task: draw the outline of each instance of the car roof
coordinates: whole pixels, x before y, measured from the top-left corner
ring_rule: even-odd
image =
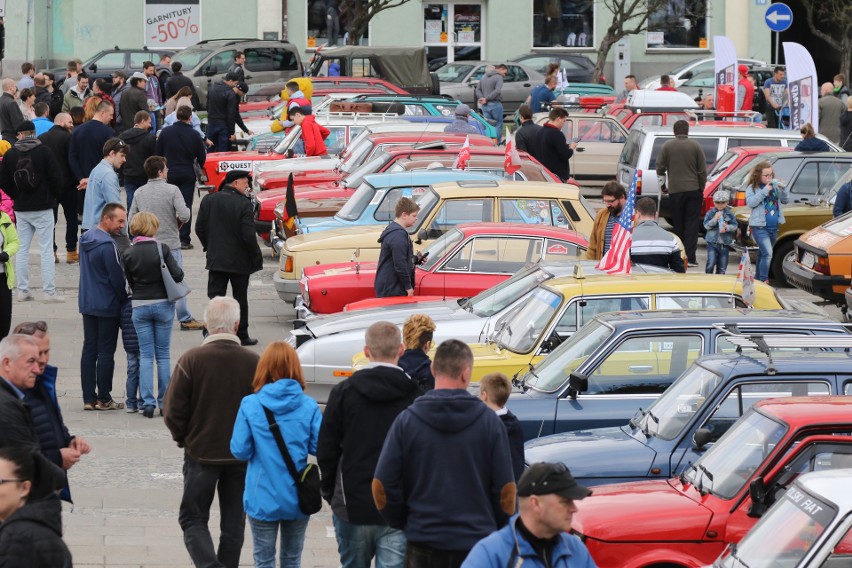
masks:
[[[417,142],[410,142],[411,145],[407,146],[388,147],[384,151],[389,154],[396,156],[396,155],[414,153],[411,155],[416,156],[430,152],[441,154],[458,153],[458,141],[452,140],[448,144],[453,144],[453,148],[443,148],[437,147],[421,148],[413,147]],[[499,147],[483,145],[471,145],[469,149],[472,157],[481,156],[505,156],[505,149]],[[530,157],[526,152],[518,152],[521,157]],[[435,141],[436,144],[440,141]]]
[[[794,147],[784,146],[743,146],[729,147],[726,151],[739,154],[749,154],[754,155],[768,153],[788,153],[794,151]]]
[[[734,293],[736,281],[735,275],[711,275],[695,273],[689,274],[672,274],[635,275],[621,274],[598,274],[588,275],[584,278],[576,278],[572,276],[562,277],[549,281],[546,285],[556,290],[576,286],[582,286],[583,292],[629,293],[633,292],[648,293],[680,291],[689,292],[700,290],[715,293]],[[696,284],[703,287],[696,289]]]
[[[438,194],[445,198],[468,197],[494,197],[496,191],[501,194],[522,196],[532,199],[547,198],[566,199],[578,199],[580,195],[579,187],[568,184],[559,184],[548,182],[534,182],[499,180],[491,181],[463,181],[435,184],[431,186]]]
[[[795,483],[811,494],[836,505],[840,514],[852,509],[852,492],[846,492],[852,480],[852,469],[836,469],[811,472],[798,477]]]
[[[717,355],[709,355],[701,357],[696,363],[721,375],[739,375],[766,374],[771,366],[775,371],[774,375],[797,374],[805,374],[809,376],[817,376],[823,373],[837,373],[849,368],[852,363],[852,354],[840,352],[807,351],[807,357],[802,357],[802,351],[789,352],[773,350],[771,363],[768,357],[758,352],[752,351],[741,354]]]
[[[467,236],[484,234],[505,236],[518,235],[529,235],[572,240],[576,242],[585,241],[585,236],[576,231],[551,225],[523,223],[495,222],[481,222],[479,223],[466,223],[460,224],[455,227]]]
[[[765,399],[755,403],[754,407],[764,413],[779,418],[793,427],[809,426],[815,424],[837,424],[852,423],[852,399],[848,396],[795,396],[783,398]]]
[[[428,184],[459,180],[460,179],[485,180],[501,179],[496,176],[481,172],[471,172],[455,170],[439,169],[433,170],[419,170],[390,173],[383,173],[371,174],[364,177],[364,181],[375,187],[391,187],[400,184]]]
[[[376,144],[380,144],[394,142],[404,142],[412,145],[425,142],[446,141],[449,143],[464,143],[466,139],[470,141],[472,146],[477,146],[494,147],[494,143],[492,139],[486,136],[477,134],[467,134],[447,133],[440,131],[430,131],[418,132],[416,131],[412,133],[391,132],[387,133],[372,133],[368,135],[370,139],[374,140]],[[505,150],[500,151],[505,154]]]
[[[801,138],[797,132],[787,130],[747,127],[735,127],[727,128],[723,131],[711,126],[690,126],[688,137],[696,134],[707,135],[726,136],[741,135],[758,137],[785,138]],[[672,126],[643,126],[636,130],[649,134],[673,136]]]
[[[353,98],[350,102],[394,102],[407,103],[411,104],[420,102],[425,103],[447,103],[462,104],[457,99],[449,95],[425,95],[403,94],[382,94],[376,95],[364,94]]]
[[[750,325],[768,323],[776,326],[789,321],[795,325],[810,324],[829,324],[843,330],[843,325],[826,315],[785,310],[757,310],[742,308],[738,309],[667,310],[649,310],[607,313],[596,316],[599,320],[615,327],[641,325],[645,327],[706,327],[716,324],[742,323]]]

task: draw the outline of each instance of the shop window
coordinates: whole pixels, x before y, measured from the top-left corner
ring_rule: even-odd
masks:
[[[708,49],[707,29],[708,0],[668,0],[667,5],[649,15],[646,37],[648,49],[668,48]]]
[[[533,0],[533,47],[592,47],[594,43],[594,0]]]
[[[327,45],[344,45],[348,43],[347,30],[347,13],[344,4],[341,0],[307,0],[308,11],[307,20],[307,48],[315,48]],[[369,45],[369,26],[360,40],[360,45]],[[368,0],[362,0],[365,4]]]

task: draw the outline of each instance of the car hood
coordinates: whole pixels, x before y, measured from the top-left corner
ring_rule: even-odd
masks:
[[[252,151],[244,150],[246,151],[222,152],[210,153],[206,155],[205,164],[215,163],[219,164],[235,162],[237,166],[245,162],[252,162],[258,160],[270,161],[273,160],[284,160],[283,156],[279,154],[269,154],[251,150]]]
[[[332,314],[307,320],[305,327],[316,337],[357,330],[364,330],[372,324],[378,321],[387,321],[401,326],[412,313],[420,313],[428,315],[434,320],[450,321],[472,319],[481,319],[460,307],[458,300],[446,300],[448,301],[422,302],[414,304],[384,307]]]
[[[318,250],[327,250],[354,249],[361,247],[379,249],[378,239],[385,227],[380,225],[367,225],[328,230],[317,234],[299,235],[290,238],[286,240],[285,250],[291,253],[296,252]]]
[[[361,262],[359,263],[337,263],[307,267],[304,270],[304,277],[310,278],[331,277],[347,279],[355,277],[358,274],[371,273],[375,273],[378,262]]]
[[[708,526],[712,518],[712,511],[680,491],[680,483],[677,479],[667,480],[655,480],[607,485],[595,488],[592,496],[583,500],[573,518],[572,529],[586,537],[607,542],[694,542],[703,540]]]
[[[351,226],[353,223],[345,222],[336,218],[324,218],[316,217],[314,218],[310,218],[300,219],[299,222],[302,234],[324,231]]]
[[[626,427],[611,427],[562,433],[543,437],[532,440],[525,445],[525,459],[528,463],[547,462],[561,462],[567,464],[575,478],[590,480],[597,478],[642,477],[647,475],[657,453],[643,442],[629,434]],[[520,401],[516,401],[513,407],[513,414],[515,408]]]

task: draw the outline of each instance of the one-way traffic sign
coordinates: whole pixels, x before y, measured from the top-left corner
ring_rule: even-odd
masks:
[[[782,32],[786,30],[792,25],[793,17],[792,11],[788,5],[781,3],[777,3],[770,6],[765,13],[765,21],[770,30],[774,32]]]

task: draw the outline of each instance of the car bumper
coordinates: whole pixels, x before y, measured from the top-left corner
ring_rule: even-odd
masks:
[[[848,288],[845,293],[845,298],[846,304],[848,308],[852,308],[852,288]]]
[[[293,303],[296,298],[300,296],[300,286],[298,280],[285,279],[280,275],[280,271],[276,271],[273,276],[273,280],[276,290],[276,291],[281,299],[288,303]]]
[[[294,306],[296,313],[296,320],[305,320],[313,318],[317,316],[305,305],[303,296],[299,295],[294,301]]]
[[[809,293],[827,300],[840,304],[845,300],[844,296],[835,292],[834,287],[837,286],[849,285],[850,281],[842,276],[836,275],[825,275],[806,268],[794,261],[785,260],[783,264],[783,270],[788,282],[794,286]]]

